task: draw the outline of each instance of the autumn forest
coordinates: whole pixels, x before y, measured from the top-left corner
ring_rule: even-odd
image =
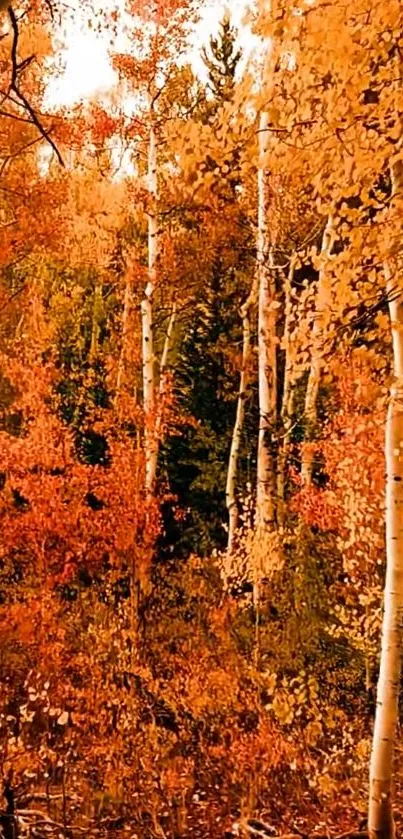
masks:
[[[50,0],[1,0],[0,16],[0,839],[313,839],[395,839],[403,834],[403,737],[399,722],[403,636],[403,4],[397,0],[256,0],[236,22],[231,5],[210,7],[209,36],[196,35],[207,0],[117,0],[109,3]],[[115,84],[69,105],[48,104],[48,85],[62,73],[60,32],[77,18],[95,37],[106,38]]]

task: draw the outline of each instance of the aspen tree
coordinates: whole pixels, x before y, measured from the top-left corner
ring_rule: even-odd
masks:
[[[269,245],[269,234],[267,222],[268,203],[267,198],[267,179],[266,174],[268,143],[268,113],[262,112],[259,125],[258,203],[257,260],[258,282],[258,367],[259,389],[259,427],[257,469],[257,528],[262,531],[270,529],[274,522],[275,514],[274,494],[275,476],[272,450],[276,419],[277,405],[276,317],[275,306],[275,285],[273,261]]]
[[[148,252],[147,281],[141,302],[142,346],[142,377],[144,429],[145,475],[144,487],[147,496],[152,496],[155,492],[159,448],[158,439],[158,364],[155,353],[156,342],[154,316],[155,296],[159,258],[159,224],[161,216],[159,210],[159,174],[160,160],[159,149],[162,145],[164,128],[168,119],[169,109],[172,105],[169,92],[169,83],[177,72],[178,58],[187,44],[188,33],[187,28],[194,13],[192,0],[171,0],[168,4],[158,0],[152,4],[144,3],[140,11],[135,0],[128,0],[128,10],[133,16],[133,40],[136,36],[145,41],[140,55],[117,54],[114,58],[114,64],[122,78],[128,82],[130,88],[137,95],[139,86],[146,99],[146,112],[143,120],[136,120],[146,127],[148,140],[146,177],[148,196],[146,210],[148,228],[147,247]],[[160,105],[166,95],[165,104]]]
[[[245,416],[245,402],[247,394],[251,348],[251,309],[256,302],[257,292],[257,279],[255,275],[250,294],[241,309],[242,327],[242,362],[235,421],[232,436],[227,475],[226,492],[226,502],[229,519],[227,551],[230,555],[234,550],[239,518],[236,489],[237,485],[238,464]]]
[[[150,124],[148,154],[148,186],[150,201],[148,216],[148,280],[141,306],[142,328],[143,401],[145,420],[145,456],[146,462],[145,487],[147,494],[152,494],[155,486],[158,451],[155,430],[156,374],[155,368],[153,314],[153,301],[156,279],[156,268],[158,255],[157,202],[158,185],[157,180],[157,144],[154,121],[153,104],[150,106]]]
[[[392,808],[393,759],[397,725],[402,653],[403,577],[403,279],[401,244],[397,242],[385,264],[385,275],[389,304],[393,351],[393,370],[394,376],[390,391],[390,398],[387,418],[385,443],[387,472],[386,481],[386,540],[387,560],[380,668],[377,692],[377,703],[370,768],[369,839],[395,839],[395,829]],[[392,199],[392,214],[397,233],[401,227],[403,215],[403,163],[400,159],[391,165]]]
[[[277,519],[280,527],[284,527],[285,513],[284,505],[285,499],[285,492],[286,472],[290,441],[294,390],[292,378],[293,368],[291,341],[292,295],[292,282],[294,277],[296,260],[294,255],[290,261],[290,265],[288,275],[285,279],[285,310],[283,340],[283,347],[285,355],[283,388],[280,413],[282,430],[282,438],[278,453],[277,464]]]

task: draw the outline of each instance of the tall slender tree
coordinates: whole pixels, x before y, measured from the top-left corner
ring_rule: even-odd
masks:
[[[145,492],[150,497],[155,493],[157,477],[158,455],[160,446],[159,431],[161,425],[158,415],[160,408],[158,396],[159,383],[158,366],[156,354],[155,315],[155,296],[160,264],[160,252],[161,218],[159,212],[159,194],[158,183],[160,148],[162,140],[164,121],[169,114],[159,107],[171,76],[175,74],[177,53],[183,51],[186,41],[185,26],[192,11],[192,0],[172,0],[168,3],[144,3],[141,12],[142,28],[137,25],[138,8],[129,0],[127,5],[133,21],[132,38],[141,40],[143,48],[141,57],[115,55],[114,62],[122,77],[131,87],[135,83],[141,90],[142,101],[146,101],[141,119],[136,114],[135,125],[141,125],[141,139],[147,138],[147,169],[146,174],[147,194],[146,203],[147,225],[147,278],[141,303],[142,339],[142,380],[144,423],[145,474]],[[122,315],[125,320],[125,307]]]
[[[157,170],[158,163],[154,108],[154,93],[151,97],[149,112],[148,171],[147,175],[149,195],[148,222],[148,279],[141,305],[142,323],[143,394],[143,402],[145,418],[145,456],[146,460],[145,473],[145,487],[148,494],[153,495],[157,474],[158,444],[156,433],[156,401],[157,397],[156,382],[156,368],[154,351],[153,302],[157,277],[158,245],[158,222],[157,209],[158,193]]]
[[[242,54],[242,50],[237,48],[238,32],[231,22],[230,15],[226,12],[219,25],[218,37],[210,37],[209,47],[202,50],[202,57],[208,74],[207,85],[212,95],[212,107],[219,107],[221,103],[231,101],[234,95],[236,74]]]

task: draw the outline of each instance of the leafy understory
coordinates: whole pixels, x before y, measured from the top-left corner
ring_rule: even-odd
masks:
[[[318,0],[258,0],[238,32],[227,9],[206,44],[198,44],[198,14],[205,12],[202,0],[170,0],[79,8],[50,0],[0,4],[3,26],[0,48],[0,698],[1,839],[65,837],[152,839],[312,839],[395,839],[403,829],[402,739],[399,724],[403,595],[403,133],[403,10],[400,0],[322,3]],[[107,47],[116,78],[111,89],[68,107],[48,108],[47,85],[59,73],[60,25],[70,27],[73,14]],[[198,47],[204,70],[196,73],[191,58]]]

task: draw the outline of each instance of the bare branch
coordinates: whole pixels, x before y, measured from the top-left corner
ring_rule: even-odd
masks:
[[[11,53],[12,65],[10,89],[16,96],[30,116],[32,122],[36,127],[41,135],[50,145],[53,149],[57,157],[60,164],[64,167],[64,162],[58,149],[51,137],[38,118],[37,115],[27,99],[20,89],[19,84],[19,74],[27,65],[28,58],[20,63],[18,61],[18,47],[19,35],[18,22],[12,6],[8,6],[8,12],[13,32],[13,40]],[[33,60],[30,57],[29,61]]]

